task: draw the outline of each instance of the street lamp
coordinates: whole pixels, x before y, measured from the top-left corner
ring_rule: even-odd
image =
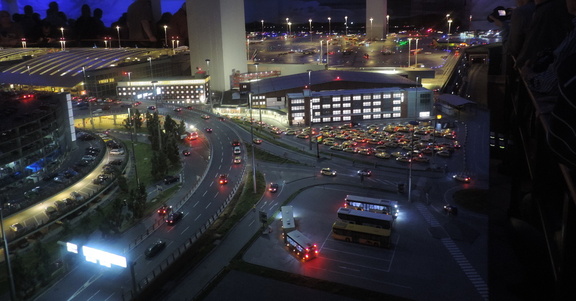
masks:
[[[165,38],[164,41],[164,45],[167,47],[168,46],[167,41],[167,30],[168,26],[166,25],[163,26],[164,30],[164,34]]]
[[[369,38],[372,38],[373,34],[373,19],[372,17],[368,20],[370,20],[370,33]]]
[[[261,20],[261,32],[263,36],[264,30],[264,20]]]
[[[414,52],[415,58],[415,64],[417,68],[418,66],[418,43],[419,39],[417,38],[414,39],[416,43],[415,46],[415,54]]]
[[[437,114],[435,119],[435,123],[433,133],[432,153],[432,166],[435,167],[435,162],[434,157],[435,159],[436,145],[436,134],[439,120],[441,120],[443,116],[441,114]]]
[[[209,70],[210,66],[209,68],[210,63],[210,59],[205,59],[205,60],[207,67],[207,72],[206,70],[207,75],[209,75],[210,69]]]
[[[311,22],[312,24],[312,19],[307,20],[309,21],[309,31],[311,35],[312,33],[312,26]]]
[[[286,18],[287,27],[288,31],[287,33],[289,36],[289,18]]]
[[[119,48],[121,48],[121,44],[120,31],[120,26],[116,26],[117,34],[118,38]]]
[[[345,33],[347,37],[347,31],[348,33],[347,29],[348,30],[347,22],[348,18],[349,17],[345,16]]]
[[[469,18],[469,30],[471,30],[472,26],[472,15],[470,15]]]
[[[288,22],[289,30],[289,37],[291,34],[291,27],[292,23],[290,22]]]
[[[62,38],[64,38],[64,28],[62,27],[60,27],[61,35]]]
[[[409,44],[408,53],[408,67],[410,67],[411,59],[410,54],[411,56],[411,42],[413,38],[409,38],[407,39],[408,41],[408,46]]]
[[[451,29],[452,19],[448,19],[448,35],[449,37],[451,33]]]
[[[256,180],[256,170],[255,157],[254,152],[255,154],[254,141],[253,127],[252,108],[253,110],[252,101],[252,92],[251,90],[248,94],[249,98],[250,122],[250,126],[252,153],[252,158],[253,176],[253,180],[254,186],[253,184],[254,193],[258,192],[257,191]]]
[[[410,121],[409,124],[412,125],[411,144],[411,152],[409,158],[409,175],[408,182],[408,201],[411,202],[412,178],[412,166],[414,147],[414,133],[415,127],[420,123],[417,121]]]
[[[388,15],[386,15],[386,35],[388,34],[389,30],[389,22],[390,16]]]
[[[329,25],[329,32],[328,33],[330,37],[331,35],[331,17],[328,17]]]
[[[322,64],[323,62],[323,40],[320,40],[320,54],[319,52],[320,56],[319,63]]]

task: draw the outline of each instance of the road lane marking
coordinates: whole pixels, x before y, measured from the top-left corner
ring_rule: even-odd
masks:
[[[212,202],[209,202],[207,206],[204,208],[206,209],[210,206]]]
[[[199,214],[194,220],[194,221],[198,220],[198,218],[203,214]]]

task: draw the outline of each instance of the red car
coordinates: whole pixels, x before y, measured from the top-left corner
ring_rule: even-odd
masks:
[[[223,174],[222,173],[219,177],[219,184],[223,185],[228,183],[228,180],[227,175]]]
[[[157,211],[160,216],[164,216],[170,214],[171,210],[172,212],[172,207],[167,205],[162,205]]]

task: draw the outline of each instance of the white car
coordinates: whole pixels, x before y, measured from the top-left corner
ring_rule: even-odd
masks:
[[[337,172],[336,171],[331,169],[332,168],[323,168],[321,169],[321,173],[322,175],[331,176],[336,176]]]
[[[233,152],[235,154],[241,154],[241,148],[239,146],[235,146],[237,147],[234,147]]]
[[[97,158],[91,155],[86,155],[82,157],[82,160],[87,161],[93,161]]]
[[[124,155],[125,153],[124,149],[111,149],[109,153],[111,154],[109,155]]]

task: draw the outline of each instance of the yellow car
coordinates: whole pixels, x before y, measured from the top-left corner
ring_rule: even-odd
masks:
[[[239,156],[235,156],[237,157],[234,157],[233,163],[236,164],[240,164],[242,161],[241,157]]]
[[[337,172],[336,171],[331,169],[332,168],[323,168],[321,169],[321,173],[322,175],[331,176],[336,176]]]

